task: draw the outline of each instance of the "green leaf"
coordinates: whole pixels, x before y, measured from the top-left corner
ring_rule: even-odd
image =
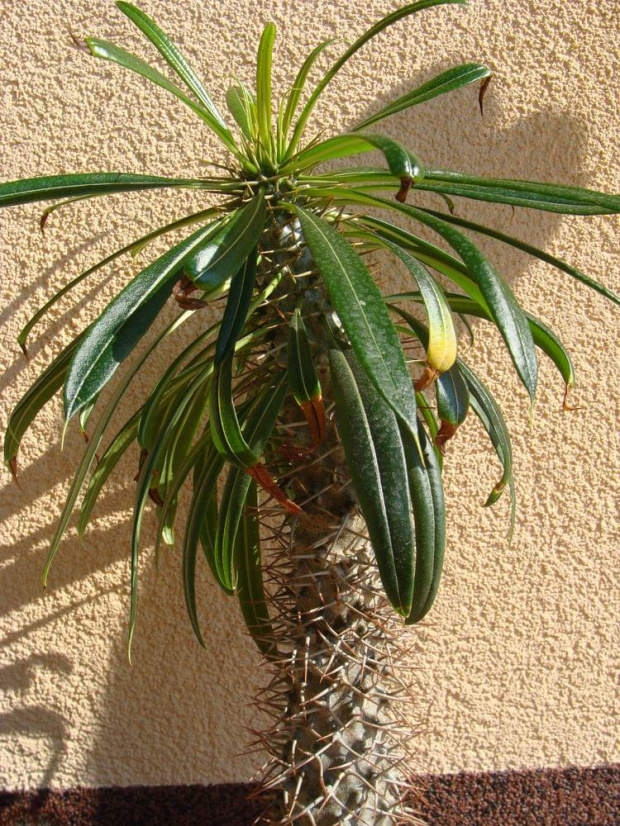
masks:
[[[410,251],[416,259],[434,269],[451,280],[482,306],[488,309],[487,304],[479,288],[473,280],[469,269],[465,264],[435,245],[395,225],[369,215],[358,215],[355,224],[348,224],[345,235],[374,243],[378,249],[381,245],[378,239],[383,239],[391,241],[403,249]],[[311,192],[339,204],[346,203],[351,199],[351,203],[372,206],[374,199],[363,193],[355,192],[342,196],[342,190],[332,189],[322,189]],[[365,232],[363,228],[367,227],[371,232]]]
[[[504,469],[503,475],[487,499],[486,505],[491,505],[498,499],[508,484],[511,495],[511,521],[510,536],[514,528],[516,501],[512,471],[512,451],[509,433],[500,408],[491,393],[476,375],[462,360],[458,358],[456,365],[467,384],[470,406],[483,424],[490,438]],[[424,346],[428,339],[428,330],[424,324],[401,307],[393,306],[393,310],[403,317],[411,329]]]
[[[180,228],[196,223],[218,214],[219,210],[215,208],[210,208],[183,218],[157,229],[116,251],[74,278],[47,301],[31,318],[18,335],[17,340],[21,348],[25,350],[25,344],[28,336],[34,327],[56,302],[90,276],[126,253],[133,253],[136,248],[145,246],[156,238]]]
[[[469,409],[469,396],[467,385],[457,364],[452,367],[437,380],[437,408],[439,417],[442,423],[446,422],[455,428],[463,424],[466,419]]]
[[[273,50],[276,34],[276,27],[272,22],[265,27],[259,43],[257,59],[257,77],[256,81],[258,129],[264,149],[269,153],[272,143],[272,64]]]
[[[23,436],[34,419],[42,408],[61,388],[65,379],[71,359],[81,340],[83,333],[63,350],[43,372],[18,402],[10,415],[4,442],[4,462],[16,474],[16,459]]]
[[[455,216],[447,215],[430,210],[426,210],[429,214],[439,217],[448,222],[495,239],[518,249],[564,272],[594,290],[598,292],[616,304],[620,306],[620,296],[610,290],[566,262],[553,256],[548,253],[520,240],[493,229]]]
[[[203,105],[196,103],[190,98],[177,86],[157,70],[138,57],[115,45],[106,41],[95,38],[87,38],[86,42],[93,56],[110,61],[122,67],[134,72],[171,93],[184,103],[207,124],[229,150],[239,158],[240,154],[228,129],[207,109]]]
[[[295,400],[301,405],[321,395],[321,387],[315,370],[311,351],[303,319],[298,307],[291,316],[287,353],[288,364],[287,368],[289,384]]]
[[[383,153],[391,173],[400,181],[404,178],[412,182],[424,177],[424,167],[417,157],[397,141],[379,134],[365,133],[357,133],[336,136],[313,146],[299,155],[290,166],[297,171],[305,170],[326,161],[362,153],[378,149]]]
[[[95,504],[105,484],[118,463],[127,450],[136,439],[141,408],[124,424],[112,441],[99,461],[95,470],[91,477],[81,506],[78,527],[78,533],[80,537],[84,536],[88,524]]]
[[[205,503],[212,498],[214,492],[217,488],[217,481],[224,463],[224,459],[216,453],[212,453],[205,465],[195,486],[187,519],[183,544],[182,571],[184,592],[187,610],[193,630],[200,644],[204,647],[204,641],[201,633],[196,603],[195,580],[197,550],[200,536],[200,528],[206,512]]]
[[[148,501],[150,491],[154,486],[155,472],[164,466],[166,450],[176,435],[185,413],[197,395],[205,397],[207,391],[210,375],[206,372],[199,376],[186,391],[180,401],[175,406],[158,436],[140,472],[133,511],[133,522],[131,546],[132,583],[131,595],[130,640],[132,639],[135,626],[137,602],[137,584],[141,530],[144,511]],[[184,585],[187,581],[186,563],[191,567],[191,560],[186,560],[184,552]]]
[[[237,585],[233,568],[234,551],[247,497],[252,480],[243,467],[233,466],[229,471],[224,488],[218,516],[217,533],[215,543],[215,563],[219,578],[224,587],[234,589]],[[287,390],[284,373],[272,381],[267,389],[257,397],[245,425],[242,437],[254,455],[261,457],[282,407]],[[217,439],[213,439],[219,450]]]
[[[403,18],[434,6],[453,4],[465,5],[465,0],[418,0],[418,2],[408,4],[387,15],[376,23],[351,45],[347,50],[332,66],[325,74],[304,107],[295,128],[293,136],[287,154],[287,158],[291,156],[296,148],[303,133],[306,124],[319,97],[337,73],[356,52],[370,40],[384,30]]]
[[[435,552],[435,513],[430,481],[426,464],[430,455],[435,460],[432,448],[424,453],[417,450],[412,442],[410,434],[402,432],[403,445],[405,454],[409,490],[413,512],[415,531],[415,571],[413,593],[410,612],[405,615],[409,624],[411,615],[415,616],[425,603],[429,593],[433,576]],[[420,446],[427,441],[423,428],[418,424],[418,439]]]
[[[620,212],[620,196],[612,195],[576,187],[519,180],[487,178],[442,170],[428,170],[425,178],[419,188],[435,192],[474,199],[537,209],[562,214],[591,215],[616,213]]]
[[[118,1],[117,6],[145,35],[157,49],[168,64],[183,81],[205,108],[228,134],[229,139],[233,139],[217,107],[209,95],[200,79],[176,46],[166,35],[156,23],[141,10],[129,3]]]
[[[414,468],[410,478],[416,531],[416,564],[414,593],[412,610],[406,621],[408,625],[417,623],[427,615],[433,604],[439,587],[444,560],[446,532],[444,495],[440,464],[422,425],[420,424],[419,439],[422,449],[425,467],[421,468],[417,451],[409,450],[410,468]]]
[[[245,508],[241,521],[234,550],[234,567],[237,583],[236,592],[246,626],[260,651],[269,657],[276,655],[275,644],[268,606],[266,602],[263,581],[259,524],[257,516],[258,500],[256,485],[252,483],[247,494]]]
[[[558,369],[567,387],[571,388],[576,382],[574,367],[570,356],[562,343],[553,331],[539,319],[527,312],[526,314],[534,342],[553,362]],[[490,314],[485,312],[478,304],[467,297],[454,294],[448,294],[447,299],[451,307],[457,312],[482,318],[488,321],[492,321]]]
[[[292,123],[293,118],[295,114],[309,74],[314,64],[324,49],[333,43],[335,39],[328,39],[319,44],[308,56],[304,62],[296,77],[288,97],[282,123],[282,130],[284,137],[288,136]]]
[[[237,272],[257,243],[264,228],[266,217],[266,203],[262,191],[227,220],[218,233],[214,234],[186,263],[185,272],[192,282],[204,289],[213,289],[220,286]]]
[[[408,488],[408,476],[402,439],[396,417],[378,393],[350,351],[347,355],[333,347],[330,351],[330,370],[339,434],[343,444],[348,466],[369,534],[386,594],[396,611],[406,617],[410,611],[413,597],[414,539]]]
[[[131,352],[150,326],[168,298],[182,266],[188,257],[217,231],[218,221],[202,228],[164,254],[133,279],[116,297],[93,324],[87,329],[71,362],[64,390],[65,408],[65,417],[67,421],[103,388],[115,373],[119,365]]]
[[[527,319],[510,287],[468,237],[456,230],[447,222],[416,208],[403,204],[372,196],[362,196],[371,203],[399,211],[427,226],[441,236],[457,253],[465,263],[471,276],[475,281],[483,296],[495,323],[502,335],[517,371],[533,402],[536,391],[538,371],[537,357]]]
[[[511,532],[514,521],[515,499],[512,467],[513,463],[512,450],[510,436],[501,409],[492,394],[479,378],[463,361],[459,359],[459,367],[469,387],[471,407],[482,423],[489,436],[503,467],[503,475],[489,496],[485,504],[489,506],[498,500],[507,485],[509,486],[511,494]]]
[[[85,173],[37,177],[0,184],[0,207],[7,207],[48,200],[89,196],[99,196],[117,193],[152,189],[181,187],[186,188],[201,188],[205,184],[198,179],[173,178],[123,173]]]
[[[489,68],[480,64],[463,64],[447,70],[426,82],[414,90],[405,94],[362,122],[358,126],[354,127],[354,131],[364,129],[380,120],[416,105],[461,88],[490,76],[491,72]]]
[[[243,435],[234,404],[232,386],[232,371],[235,353],[231,353],[228,357],[215,368],[211,392],[210,419],[213,439],[217,449],[228,461],[242,468],[252,468],[260,461],[260,456],[249,445]]]
[[[176,474],[181,466],[185,457],[190,450],[196,436],[201,426],[208,403],[208,381],[199,383],[188,404],[184,405],[184,410],[180,418],[171,428],[171,434],[165,449],[160,472],[157,478],[157,489],[162,501],[166,500],[168,488],[173,484]],[[172,534],[168,533],[166,540],[169,544],[173,544]],[[210,371],[206,371],[209,377]]]
[[[195,483],[197,483],[204,468],[209,462],[212,454],[216,453],[211,436],[210,429],[207,425],[202,435],[188,451],[167,488],[163,506],[161,508],[155,542],[155,558],[157,563],[159,558],[161,543],[164,538],[166,528],[172,529],[179,492],[192,470],[196,471]],[[214,487],[211,492],[217,500],[217,491]]]
[[[233,277],[216,345],[215,360],[215,367],[231,354],[246,322],[251,304],[256,279],[258,251],[256,247],[250,254],[240,269]]]
[[[45,564],[43,572],[43,585],[46,586],[48,574],[71,516],[75,504],[94,459],[103,435],[127,388],[135,376],[139,373],[147,359],[151,355],[161,342],[174,333],[191,314],[185,313],[179,317],[161,333],[125,375],[117,386],[103,411],[91,436],[85,453],[72,482]],[[137,582],[137,568],[132,574],[132,590]],[[135,616],[135,603],[131,613]],[[134,625],[130,617],[130,628]],[[131,645],[131,631],[129,643]]]
[[[141,418],[138,439],[140,446],[144,449],[150,450],[155,438],[161,427],[165,412],[173,401],[196,376],[196,371],[200,371],[205,359],[214,347],[213,342],[201,350],[188,364],[181,374],[179,372],[184,362],[210,338],[219,328],[220,322],[217,322],[193,340],[168,366],[154,387],[145,403]]]
[[[383,241],[383,245],[402,261],[416,281],[423,298],[429,322],[429,339],[426,351],[426,359],[428,364],[433,370],[442,373],[451,368],[457,358],[457,339],[451,312],[442,289],[421,263],[412,256],[390,241]]]
[[[366,266],[350,244],[327,221],[295,206],[305,239],[328,290],[335,310],[339,317],[361,364],[381,395],[417,439],[416,403],[411,379],[400,343],[383,302],[382,296]]]
[[[251,99],[249,91],[244,87],[240,85],[233,85],[227,90],[226,97],[227,106],[235,121],[248,141],[253,141],[256,135],[257,125],[254,121],[253,112],[255,108],[255,104]]]

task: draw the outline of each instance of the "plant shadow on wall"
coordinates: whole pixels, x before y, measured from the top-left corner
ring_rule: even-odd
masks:
[[[128,667],[123,631],[116,631],[107,671],[107,696],[97,698],[97,732],[81,781],[90,785],[190,783],[247,779],[260,760],[255,756],[238,757],[250,737],[243,728],[253,723],[253,711],[249,706],[257,681],[258,656],[243,631],[236,603],[227,600],[201,565],[197,584],[208,652],[204,652],[195,642],[185,616],[178,551],[166,550],[157,574],[150,553],[143,553],[139,622],[133,650],[133,667]],[[507,177],[524,177],[580,185],[587,175],[580,167],[584,139],[582,125],[564,113],[539,113],[503,129],[501,113],[501,81],[495,80],[486,98],[484,120],[479,115],[475,91],[466,90],[408,114],[397,115],[384,124],[383,130],[407,144],[430,164]],[[124,516],[132,498],[136,456],[122,462],[113,492],[100,499],[95,513],[102,527],[90,527],[86,535],[86,552],[73,533],[65,539],[51,574],[50,589],[62,589],[128,558],[130,523]],[[6,613],[41,598],[39,580],[45,545],[53,533],[54,520],[52,516],[8,548],[2,584]],[[47,452],[21,474],[22,491],[4,497],[4,517],[30,504],[53,483],[66,482],[84,447],[77,436],[72,436],[60,461],[57,448]],[[563,218],[529,211],[514,214],[509,206],[488,208],[483,203],[456,202],[457,214],[494,226],[544,249]],[[15,696],[6,719],[7,729],[19,734],[21,721],[27,720],[55,740],[56,754],[45,775],[45,782],[54,785],[54,775],[64,752],[64,738],[80,721],[59,718],[32,717],[28,691]],[[501,272],[513,284],[525,270],[530,259],[484,239],[481,243]],[[28,661],[0,673],[0,691],[9,692],[16,673],[28,673]],[[437,131],[433,106],[441,106],[443,122],[455,125],[443,134]],[[128,563],[112,574],[125,594]],[[438,207],[437,197],[413,193],[410,200]],[[505,380],[517,383],[506,355]],[[416,78],[393,91],[398,95],[424,78]],[[459,564],[448,551],[447,568]],[[68,675],[73,664],[67,659],[61,670]],[[3,380],[10,381],[17,368],[13,366]],[[423,74],[427,77],[446,67],[439,66]],[[148,381],[138,381],[141,393],[147,389]],[[202,324],[199,312],[191,324]],[[528,404],[523,393],[524,417]]]

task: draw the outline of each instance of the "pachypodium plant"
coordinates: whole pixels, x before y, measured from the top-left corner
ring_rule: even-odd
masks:
[[[138,470],[131,549],[130,643],[136,621],[141,527],[150,500],[158,512],[157,555],[162,542],[173,546],[176,508],[184,486],[192,491],[179,550],[187,609],[195,635],[202,642],[194,576],[202,553],[221,590],[235,598],[272,678],[259,700],[274,720],[256,741],[270,756],[259,777],[264,822],[311,824],[381,824],[415,822],[415,806],[408,794],[407,739],[396,703],[402,693],[393,661],[401,626],[420,622],[431,609],[440,583],[445,539],[442,467],[446,445],[471,411],[484,425],[503,470],[486,503],[495,503],[506,488],[514,504],[511,444],[502,413],[490,390],[459,355],[456,319],[481,318],[498,328],[521,382],[534,402],[538,370],[537,347],[554,362],[568,391],[575,381],[572,361],[554,332],[521,307],[508,284],[471,238],[486,235],[536,257],[619,303],[619,297],[567,263],[506,234],[458,217],[452,198],[465,198],[577,216],[620,212],[620,198],[574,187],[485,177],[429,167],[409,149],[374,129],[385,118],[471,84],[480,84],[480,105],[491,74],[486,66],[469,62],[444,71],[341,134],[327,137],[321,122],[306,137],[315,105],[338,72],[370,39],[414,14],[462,0],[419,0],[386,15],[349,47],[307,93],[308,81],[332,41],[321,42],[303,63],[282,101],[273,105],[271,70],[276,28],[268,23],[258,45],[255,89],[237,82],[225,92],[225,116],[175,45],[148,15],[127,2],[116,3],[167,62],[175,81],[118,46],[92,37],[85,41],[91,54],[137,73],[177,96],[216,135],[229,156],[212,177],[171,178],[129,173],[71,174],[0,184],[0,207],[57,200],[42,216],[81,199],[148,189],[189,188],[219,196],[219,202],[132,241],[72,280],[35,313],[18,338],[21,346],[55,303],[95,273],[125,255],[137,256],[155,239],[186,228],[185,237],[139,272],[80,335],[57,356],[17,405],[11,417],[4,446],[6,463],[16,475],[19,444],[38,411],[62,388],[66,425],[75,417],[90,435],[43,569],[45,581],[80,495],[79,534],[85,532],[97,499],[123,454],[137,445]],[[216,298],[225,300],[219,321],[207,325],[164,370],[142,406],[107,439],[116,409],[146,361],[196,313]],[[119,378],[115,374],[171,300],[180,312]],[[383,295],[370,268],[392,260],[411,283],[405,292]],[[370,152],[379,153],[380,166],[317,166]],[[417,204],[419,191],[438,194],[438,209]],[[440,247],[416,234],[416,226],[437,237]],[[112,379],[113,389],[98,401]]]

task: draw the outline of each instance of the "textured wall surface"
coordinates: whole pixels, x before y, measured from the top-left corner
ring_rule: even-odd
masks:
[[[617,714],[618,592],[618,322],[608,302],[550,268],[487,242],[486,248],[529,309],[554,326],[575,356],[580,410],[563,413],[561,381],[550,364],[542,362],[542,385],[532,428],[528,427],[528,404],[497,337],[476,324],[476,345],[470,357],[502,399],[514,437],[519,505],[514,541],[506,543],[507,502],[487,511],[481,505],[499,470],[473,422],[459,435],[445,464],[450,526],[446,576],[433,616],[413,636],[414,682],[425,730],[417,737],[422,772],[597,764],[620,760],[613,722]],[[2,476],[1,545],[0,786],[193,783],[248,779],[260,757],[240,756],[253,715],[247,704],[261,680],[256,653],[243,635],[236,609],[204,575],[198,584],[209,651],[197,647],[185,618],[177,552],[169,552],[157,574],[149,550],[144,553],[139,622],[132,669],[126,662],[128,508],[134,467],[124,463],[114,486],[100,503],[84,548],[71,530],[60,551],[46,595],[41,594],[40,571],[67,486],[84,446],[74,431],[59,452],[60,405],[57,399],[42,412],[24,442],[20,489]],[[348,65],[318,110],[318,127],[339,129],[450,64],[478,59],[496,70],[482,122],[473,89],[466,90],[386,121],[385,131],[406,141],[430,165],[620,191],[618,95],[620,19],[617,0],[476,0],[470,7],[430,10],[384,34]],[[201,174],[200,158],[223,159],[205,130],[176,100],[112,66],[94,61],[72,46],[68,31],[105,36],[158,61],[108,0],[3,0],[0,10],[0,177],[5,180],[45,173],[95,170]],[[85,284],[76,307],[65,299],[41,326],[27,365],[14,340],[20,328],[52,290],[113,249],[198,205],[199,195],[162,193],[88,201],[51,217],[45,236],[39,230],[37,204],[0,214],[2,425],[21,393],[68,338],[84,326],[140,264],[124,261]],[[387,0],[350,4],[341,0],[219,0],[215,2],[144,0],[143,5],[185,48],[219,99],[232,72],[249,83],[256,38],[269,18],[280,27],[276,88],[284,89],[305,52],[323,38],[350,40],[397,2]],[[612,217],[572,219],[463,203],[458,210],[544,246],[618,290],[619,220]],[[152,364],[133,388],[133,404],[142,398],[156,375]]]

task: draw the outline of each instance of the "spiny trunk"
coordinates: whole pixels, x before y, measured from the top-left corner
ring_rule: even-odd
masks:
[[[402,800],[412,792],[407,783],[406,744],[411,732],[400,722],[396,704],[407,697],[394,672],[394,655],[399,643],[386,618],[385,602],[377,585],[374,564],[367,541],[355,532],[355,522],[315,548],[310,534],[300,530],[282,568],[282,583],[274,602],[280,612],[278,638],[281,659],[273,668],[272,681],[261,698],[264,709],[276,717],[273,727],[262,735],[271,759],[262,771],[263,792],[275,795],[261,822],[283,824],[386,826],[393,824],[418,822]]]
[[[355,503],[335,431],[331,428],[324,456],[298,471],[291,483],[307,497],[316,491],[297,524],[278,533],[279,546],[269,566],[271,601],[279,658],[269,664],[272,680],[258,699],[258,705],[275,719],[271,727],[257,735],[271,757],[260,772],[261,794],[269,805],[257,823],[314,825],[381,826],[419,822],[410,809],[412,790],[408,782],[407,756],[412,735],[411,726],[400,718],[399,707],[409,699],[399,662],[403,652],[403,635],[383,594],[371,548],[362,522],[355,510]]]
[[[268,663],[272,678],[256,704],[274,720],[268,729],[257,733],[257,744],[265,748],[270,757],[259,773],[259,793],[267,805],[256,823],[295,824],[302,826],[385,826],[420,823],[410,808],[412,797],[407,760],[412,733],[411,725],[400,718],[399,707],[410,698],[402,678],[403,630],[384,596],[372,550],[356,506],[356,500],[335,425],[330,423],[321,449],[292,468],[285,480],[296,501],[303,503],[303,514],[291,524],[287,519],[274,533],[275,545],[266,570],[278,655]],[[274,228],[274,262],[291,272],[295,286],[281,297],[291,311],[301,290],[326,313],[329,306],[328,296],[313,274],[313,264],[304,245],[297,221]],[[329,378],[323,329],[318,322],[312,328],[317,343],[316,362],[324,365],[322,381],[327,409],[330,405]],[[299,421],[299,412],[293,405],[283,421]],[[290,442],[299,442],[300,427],[290,427]]]

